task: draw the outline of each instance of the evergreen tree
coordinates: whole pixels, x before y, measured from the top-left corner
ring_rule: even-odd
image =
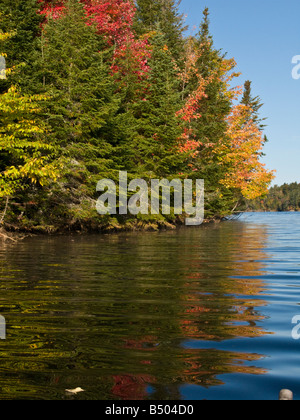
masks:
[[[112,147],[109,143],[109,135],[106,130],[106,126],[117,110],[119,105],[119,100],[115,92],[115,86],[112,78],[109,73],[109,66],[106,61],[109,51],[103,49],[103,40],[96,32],[96,28],[92,24],[87,25],[87,20],[83,6],[78,0],[68,0],[63,14],[59,19],[49,18],[44,27],[41,42],[41,54],[39,59],[35,64],[36,73],[39,77],[39,89],[49,95],[50,99],[45,103],[45,114],[52,128],[54,143],[58,143],[63,149],[65,156],[85,163],[91,172],[97,174],[107,171],[107,166],[112,164]]]
[[[0,30],[11,33],[11,37],[4,43],[4,49],[7,55],[6,59],[8,68],[17,66],[24,63],[27,66],[15,69],[10,79],[11,83],[26,84],[27,80],[30,76],[32,70],[31,65],[33,59],[33,55],[37,47],[38,36],[40,35],[40,27],[42,20],[42,16],[38,13],[39,7],[37,0],[1,0],[0,5],[0,13],[1,17],[0,24]]]
[[[210,79],[205,88],[206,97],[201,100],[201,117],[198,122],[197,127],[197,135],[200,139],[204,139],[209,143],[214,143],[223,137],[226,129],[225,117],[230,113],[231,105],[230,97],[227,95],[228,91],[225,79],[224,68],[224,61],[225,57],[222,52],[214,48],[212,36],[209,31],[209,12],[206,8],[203,13],[204,17],[200,30],[196,40],[197,55],[198,59],[196,63],[197,73],[204,79]]]
[[[119,170],[127,170],[130,178],[204,178],[206,187],[206,216],[227,215],[241,197],[256,197],[266,190],[273,176],[271,172],[261,170],[259,159],[262,154],[264,120],[258,116],[262,105],[259,97],[252,97],[251,82],[246,82],[242,103],[233,107],[233,101],[237,96],[231,85],[235,63],[214,47],[209,28],[209,12],[206,8],[200,30],[196,36],[185,39],[183,18],[179,11],[179,3],[174,0],[136,0],[136,16],[133,0],[40,0],[0,0],[0,40],[4,46],[1,52],[9,68],[6,81],[0,74],[1,130],[0,189],[3,198],[19,193],[20,201],[25,200],[25,188],[43,211],[44,219],[33,212],[29,215],[37,224],[49,223],[49,214],[56,214],[52,224],[58,223],[60,218],[66,221],[96,220],[95,203],[95,185],[100,178],[117,179]],[[59,166],[61,178],[59,184],[51,183],[58,175]],[[2,31],[11,31],[10,36],[4,35]],[[50,185],[43,187],[48,178]],[[89,205],[84,208],[84,199]]]
[[[258,126],[261,131],[264,131],[266,125],[262,123],[267,120],[265,119],[267,118],[260,118],[259,113],[260,110],[263,105],[259,96],[253,97],[252,94],[252,86],[251,88],[252,82],[250,81],[246,81],[244,85],[244,89],[243,96],[241,100],[241,104],[248,106],[251,110],[250,114],[249,115],[249,119],[252,119],[254,123]],[[264,138],[266,143],[268,141],[267,137],[265,136]]]
[[[280,186],[276,185],[270,188],[269,192],[265,197],[261,197],[255,200],[247,200],[247,210],[262,211],[276,211],[280,212],[285,211],[300,211],[300,184],[296,182],[289,184],[284,184]]]
[[[195,145],[195,159],[193,159],[193,168],[195,175],[206,180],[206,202],[208,214],[222,213],[228,209],[228,203],[232,201],[231,191],[223,187],[220,183],[226,171],[226,165],[219,164],[221,159],[215,152],[216,147],[226,139],[227,123],[226,119],[231,112],[233,94],[230,89],[229,82],[235,74],[231,72],[235,65],[234,60],[227,60],[222,52],[214,48],[213,39],[209,30],[209,12],[207,8],[203,11],[203,20],[201,24],[199,33],[189,43],[188,55],[185,60],[193,62],[188,65],[191,69],[188,82],[184,84],[183,96],[186,100],[186,104],[182,111],[182,116],[188,123],[187,131],[189,139],[187,144]]]
[[[151,177],[157,178],[170,176],[179,172],[182,165],[183,158],[178,151],[179,140],[182,129],[182,122],[176,113],[181,107],[179,89],[180,83],[173,57],[166,44],[165,36],[158,30],[152,34],[150,42],[152,51],[151,58],[148,63],[150,70],[147,80],[139,81],[133,78],[132,83],[138,83],[139,95],[129,102],[123,99],[121,108],[114,120],[114,127],[110,127],[110,132],[118,155],[115,159],[119,166],[131,173],[147,179]],[[128,87],[124,87],[124,95],[128,98],[127,94]]]
[[[180,83],[172,55],[167,45],[166,36],[158,29],[153,37],[151,41],[152,49],[152,56],[149,61],[149,65],[151,69],[147,82],[149,86],[144,97],[139,104],[134,104],[132,110],[137,117],[138,127],[138,134],[136,147],[139,152],[139,158],[147,170],[161,177],[167,177],[180,172],[180,168],[182,157],[179,153],[178,148],[180,135],[182,130],[182,125],[180,119],[175,115],[181,106],[179,89]]]
[[[155,31],[158,25],[159,25],[161,31],[165,37],[167,46],[168,46],[174,58],[180,60],[182,57],[184,45],[184,39],[183,34],[186,28],[183,15],[178,11],[181,0],[177,1],[173,0],[136,0],[137,11],[135,17],[135,23],[134,28],[139,35],[143,35],[152,31]]]

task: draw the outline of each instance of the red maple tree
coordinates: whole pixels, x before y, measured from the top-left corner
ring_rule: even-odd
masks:
[[[147,77],[149,70],[148,61],[151,56],[151,51],[147,38],[139,39],[132,29],[134,17],[136,12],[136,8],[132,0],[81,0],[85,10],[87,18],[87,23],[96,24],[98,33],[102,35],[106,41],[108,47],[114,47],[114,53],[111,68],[113,72],[119,74],[121,79],[130,74],[134,74],[140,79]],[[41,14],[45,15],[46,19],[50,17],[57,19],[63,15],[66,5],[66,0],[37,0],[41,5]]]

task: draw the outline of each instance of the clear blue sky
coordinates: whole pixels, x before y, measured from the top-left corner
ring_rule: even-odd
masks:
[[[292,58],[296,55],[300,55],[300,0],[252,0],[248,1],[238,0],[182,0],[180,8],[187,16],[186,21],[192,31],[193,26],[199,26],[202,18],[202,11],[206,6],[210,9],[211,32],[216,47],[228,53],[228,57],[234,57],[237,62],[237,70],[243,73],[241,78],[237,79],[237,84],[242,85],[245,80],[252,80],[253,96],[260,96],[264,105],[261,111],[261,115],[268,118],[266,131],[269,141],[265,148],[266,156],[263,160],[269,169],[276,169],[277,173],[274,183],[281,184],[285,182],[300,182],[300,80],[292,79]]]

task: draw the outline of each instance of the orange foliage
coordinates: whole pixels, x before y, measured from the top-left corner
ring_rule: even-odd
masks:
[[[227,131],[228,143],[219,145],[215,150],[222,165],[226,164],[228,168],[226,176],[221,183],[227,187],[240,189],[244,197],[248,199],[254,199],[266,193],[269,186],[274,177],[274,171],[268,171],[260,160],[264,143],[264,138],[262,133],[258,126],[249,118],[252,112],[251,108],[241,104],[233,106],[231,113],[227,119],[228,126]]]

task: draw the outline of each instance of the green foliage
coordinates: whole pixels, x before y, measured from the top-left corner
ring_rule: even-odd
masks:
[[[280,211],[278,212],[287,211],[300,211],[300,184],[295,182],[296,183],[286,184],[286,183],[281,186],[276,185],[270,189],[268,195],[264,198],[258,199],[247,203],[250,209],[256,211]]]
[[[205,79],[213,75],[205,90],[206,96],[201,103],[201,118],[196,121],[197,125],[197,137],[208,143],[213,143],[225,137],[226,125],[226,118],[229,114],[231,109],[231,101],[227,94],[227,87],[225,82],[222,68],[223,64],[224,54],[220,51],[214,48],[212,37],[209,31],[209,18],[208,9],[204,9],[204,18],[198,34],[196,38],[196,46],[198,58],[196,65],[199,74]],[[192,81],[190,89],[195,89]]]
[[[148,87],[143,98],[139,101],[133,104],[130,109],[135,118],[137,128],[135,137],[132,144],[135,155],[135,160],[139,167],[140,172],[145,174],[149,173],[160,177],[164,177],[176,174],[180,171],[182,157],[178,155],[178,139],[181,133],[181,123],[176,114],[180,106],[179,82],[176,72],[176,68],[171,53],[166,44],[166,38],[161,32],[156,31],[151,40],[152,52],[152,57],[149,63],[151,72],[147,81]]]
[[[10,68],[15,66],[15,70],[10,79],[12,84],[19,84],[26,85],[31,74],[32,70],[31,63],[38,47],[38,37],[40,33],[40,27],[42,20],[42,16],[38,13],[39,7],[37,0],[1,0],[0,5],[0,31],[12,34],[5,42],[3,46],[7,56],[7,66]]]
[[[137,12],[135,16],[135,21],[134,28],[139,35],[143,35],[156,30],[158,26],[165,37],[166,43],[170,50],[173,57],[177,59],[182,59],[184,44],[184,39],[183,34],[186,28],[184,24],[184,17],[178,10],[181,0],[177,1],[173,0],[136,0]]]
[[[95,19],[88,16],[87,7],[92,6],[86,0],[67,0],[58,2],[30,0],[1,0],[0,5],[0,31],[1,53],[8,59],[8,80],[0,80],[0,198],[15,197],[21,206],[10,211],[10,220],[29,229],[52,231],[58,226],[79,229],[88,226],[92,229],[110,225],[118,229],[121,222],[127,226],[133,223],[132,218],[121,217],[114,220],[107,217],[100,218],[95,207],[97,181],[103,178],[118,180],[119,170],[128,170],[128,179],[203,178],[206,184],[206,217],[220,217],[229,213],[235,206],[240,193],[237,188],[225,187],[222,182],[228,170],[225,157],[216,151],[223,150],[220,145],[228,143],[228,117],[232,110],[233,95],[229,87],[235,63],[214,47],[209,28],[209,12],[206,8],[200,30],[196,37],[184,38],[184,20],[178,9],[179,3],[174,0],[137,0],[135,19],[131,1],[124,1],[124,16],[119,14],[118,2],[98,2],[92,10],[97,14]],[[259,97],[252,98],[251,83],[247,81],[242,103],[252,108],[251,118],[263,130],[262,120],[259,116],[261,105]],[[137,219],[144,225],[147,221],[154,226],[175,221],[175,216],[155,218],[140,214]],[[37,13],[45,5],[46,14]]]
[[[251,119],[259,128],[262,132],[263,132],[267,125],[263,123],[268,119],[266,118],[261,118],[259,112],[263,105],[259,96],[253,97],[252,96],[252,86],[251,88],[252,82],[250,81],[246,81],[244,85],[244,91],[243,96],[241,102],[241,104],[245,105],[251,108],[252,112],[250,112],[249,116],[249,120]],[[264,135],[264,142],[267,143],[268,139],[266,135]],[[262,156],[264,155],[262,152]]]
[[[222,215],[226,214],[233,206],[234,197],[232,191],[225,188],[220,185],[220,181],[223,177],[226,170],[226,164],[220,165],[220,156],[212,153],[212,148],[216,145],[225,142],[226,136],[227,124],[226,119],[230,113],[232,105],[231,97],[228,93],[228,88],[226,79],[235,66],[234,61],[228,63],[228,69],[224,71],[224,65],[225,55],[214,47],[213,39],[210,33],[209,23],[209,12],[207,8],[203,11],[203,20],[200,26],[200,30],[193,40],[193,48],[191,53],[195,55],[197,59],[195,65],[196,70],[194,75],[190,80],[185,89],[185,95],[193,93],[197,88],[199,81],[206,80],[205,94],[201,99],[199,107],[199,111],[201,118],[194,119],[190,124],[195,136],[202,144],[199,156],[194,165],[196,170],[197,177],[205,179],[206,187],[206,205],[207,215],[217,214]]]
[[[59,19],[50,19],[43,29],[41,40],[41,54],[35,65],[36,73],[39,77],[38,83],[39,89],[48,95],[49,99],[44,104],[44,113],[47,120],[52,129],[52,134],[49,138],[52,144],[62,148],[63,155],[70,160],[74,159],[80,163],[84,164],[88,171],[98,175],[108,170],[111,166],[113,151],[113,146],[110,142],[108,126],[112,124],[112,120],[119,107],[120,100],[119,95],[115,93],[116,87],[112,78],[109,73],[108,58],[111,54],[109,50],[103,49],[103,39],[96,34],[95,26],[87,24],[83,6],[75,0],[70,0],[64,15]]]
[[[260,118],[259,115],[259,111],[263,105],[259,96],[253,97],[252,96],[252,87],[251,89],[252,82],[250,81],[246,81],[244,85],[244,91],[243,96],[241,102],[241,104],[245,105],[251,108],[252,112],[250,116],[249,114],[249,119],[252,119],[259,127],[262,132],[266,126],[266,125],[262,123],[267,119],[265,118]]]

